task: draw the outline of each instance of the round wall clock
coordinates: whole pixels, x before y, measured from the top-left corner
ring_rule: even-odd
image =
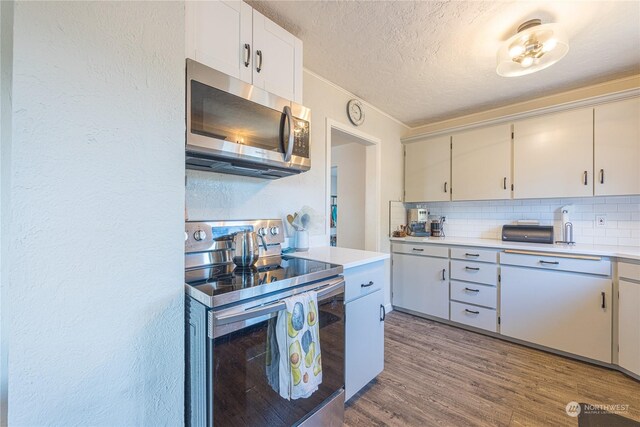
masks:
[[[359,100],[355,99],[351,99],[347,105],[347,113],[350,120],[355,126],[359,126],[363,123],[365,119],[365,115],[364,110],[362,104]]]

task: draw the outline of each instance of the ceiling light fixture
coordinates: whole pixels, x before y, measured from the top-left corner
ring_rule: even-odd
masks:
[[[569,49],[567,37],[561,29],[555,23],[541,24],[541,19],[532,19],[520,25],[517,33],[502,44],[497,54],[497,74],[507,77],[523,76],[541,70],[550,66],[557,62],[565,56]]]

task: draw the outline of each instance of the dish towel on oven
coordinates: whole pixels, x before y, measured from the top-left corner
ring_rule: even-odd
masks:
[[[322,371],[319,332],[317,294],[314,290],[299,295],[295,295],[286,299],[286,308],[278,313],[277,321],[271,320],[268,326],[267,351],[266,358],[266,373],[270,385],[282,397],[289,400],[308,397],[317,390],[322,381]]]

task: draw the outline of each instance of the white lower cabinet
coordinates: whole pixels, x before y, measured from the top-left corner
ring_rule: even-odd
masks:
[[[623,368],[640,376],[640,282],[636,283],[629,280],[620,279],[619,284],[619,302],[618,306],[619,314],[618,318],[619,322],[618,329],[618,364]]]
[[[450,320],[470,326],[486,330],[493,332],[497,332],[497,323],[496,310],[457,302],[451,300],[451,318]]]
[[[387,287],[389,280],[389,273],[388,262],[379,261],[344,270],[345,284],[345,307],[346,313],[345,336],[345,387],[346,399],[350,398],[383,371],[384,365],[384,318],[386,314],[384,307],[384,291]]]
[[[346,336],[345,387],[346,399],[350,398],[374,378],[381,373],[384,367],[384,321],[383,290],[377,290],[346,305]]]
[[[402,308],[420,313],[445,319],[449,319],[449,258],[438,258],[426,256],[393,253],[393,305],[397,307]]]
[[[610,278],[541,269],[507,266],[501,266],[501,322],[500,331],[503,335],[611,364],[612,328],[612,283]]]

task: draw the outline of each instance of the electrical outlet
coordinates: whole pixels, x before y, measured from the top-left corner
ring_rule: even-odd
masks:
[[[605,227],[606,225],[606,215],[597,215],[596,218],[596,227]]]

